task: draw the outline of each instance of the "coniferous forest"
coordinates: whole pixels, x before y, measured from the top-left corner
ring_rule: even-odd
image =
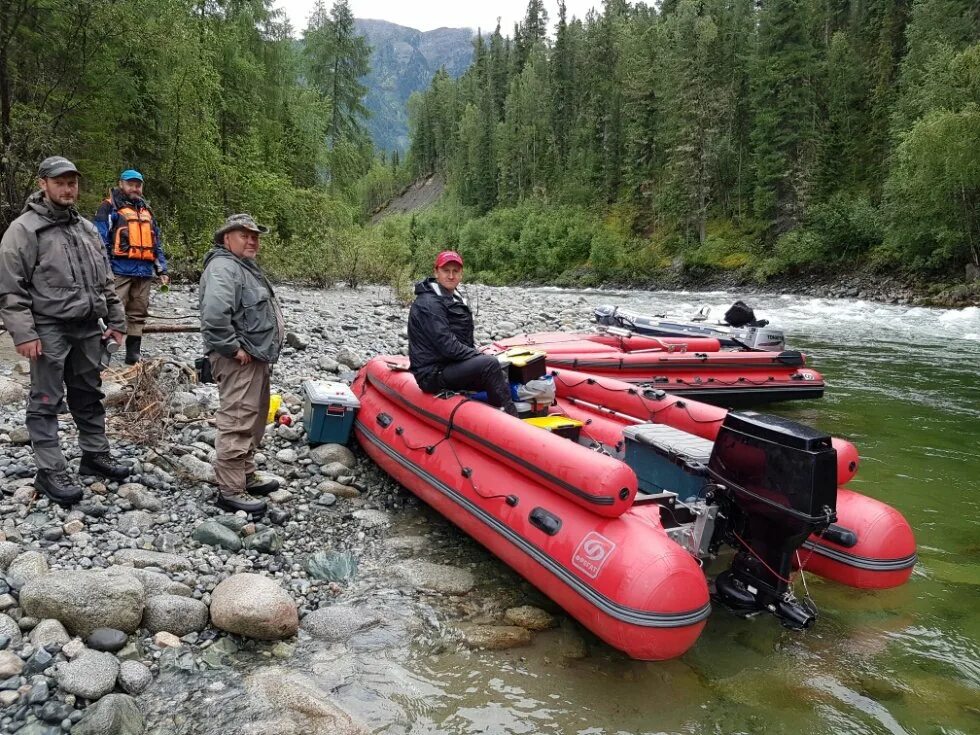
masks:
[[[428,90],[410,99],[411,145],[407,155],[375,150],[370,140],[364,103],[371,50],[356,28],[348,0],[318,4],[304,29],[292,29],[272,0],[0,0],[0,227],[18,215],[42,158],[57,153],[73,158],[85,174],[80,210],[91,215],[122,168],[141,169],[174,266],[192,276],[216,226],[230,212],[247,211],[274,227],[261,257],[278,278],[403,282],[431,266],[431,253],[448,246],[464,250],[470,276],[492,282],[645,283],[667,269],[693,276],[730,273],[759,284],[786,276],[866,268],[949,282],[975,279],[980,251],[980,4],[969,0],[670,0],[654,5],[608,0],[585,18],[568,17],[561,2],[550,18],[542,0],[531,0],[519,25],[475,37],[473,65],[456,80],[440,70]],[[449,182],[443,201],[431,209],[366,225],[368,216],[410,180],[436,173]]]
[[[356,261],[375,244],[363,240],[358,224],[367,196],[364,185],[384,185],[392,176],[377,160],[365,126],[362,77],[368,72],[369,46],[355,31],[353,14],[346,0],[316,7],[304,29],[294,29],[269,0],[0,0],[0,227],[7,227],[34,186],[38,162],[53,153],[69,156],[83,172],[81,213],[91,216],[122,169],[135,168],[145,174],[147,195],[163,228],[167,249],[176,265],[193,275],[217,225],[231,212],[248,211],[274,228],[264,255],[279,276],[336,277],[342,261]],[[329,244],[331,258],[320,252]]]
[[[496,280],[568,278],[637,282],[670,265],[697,272],[735,271],[758,283],[787,274],[869,267],[913,273],[931,279],[975,277],[980,251],[980,6],[973,0],[668,0],[655,5],[608,0],[584,19],[569,18],[561,1],[556,18],[548,18],[543,0],[530,0],[525,19],[507,36],[500,29],[476,39],[473,65],[458,81],[438,74],[428,91],[412,100],[411,164],[416,175],[443,172],[461,209],[420,218],[414,227],[455,240],[470,254],[473,267]]]

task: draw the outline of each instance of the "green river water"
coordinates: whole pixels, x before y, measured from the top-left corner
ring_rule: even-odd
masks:
[[[899,589],[872,592],[850,589],[809,576],[809,589],[821,612],[815,628],[804,633],[786,631],[768,616],[742,621],[717,607],[696,646],[679,660],[656,663],[633,662],[591,638],[587,658],[569,661],[558,656],[559,634],[538,636],[533,647],[506,652],[415,657],[407,666],[415,683],[399,698],[412,724],[384,732],[519,733],[549,732],[606,735],[629,733],[911,733],[946,735],[980,733],[980,378],[980,312],[976,309],[955,312],[814,299],[798,300],[770,296],[752,300],[759,313],[789,328],[791,345],[813,355],[811,364],[823,373],[830,387],[822,400],[787,404],[771,410],[851,439],[862,452],[861,470],[849,487],[892,504],[906,516],[916,533],[920,561],[909,584]],[[689,313],[700,303],[730,304],[731,295],[632,294],[603,301]]]

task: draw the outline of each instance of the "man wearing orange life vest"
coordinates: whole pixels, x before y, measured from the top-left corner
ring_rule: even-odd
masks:
[[[94,221],[106,247],[115,280],[115,289],[126,311],[127,329],[125,363],[134,364],[140,360],[143,329],[148,313],[151,287],[154,276],[159,275],[163,285],[168,285],[167,262],[163,251],[159,227],[148,204],[143,197],[144,178],[139,172],[130,168],[120,174],[118,185],[101,204]]]

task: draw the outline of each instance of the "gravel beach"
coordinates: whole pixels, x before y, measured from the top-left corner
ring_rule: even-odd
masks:
[[[360,634],[379,646],[406,650],[410,640],[429,639],[437,650],[447,645],[489,649],[525,645],[539,629],[555,625],[550,614],[526,603],[548,604],[516,581],[508,594],[480,593],[483,554],[448,525],[430,513],[368,460],[355,444],[309,446],[303,425],[302,384],[307,379],[353,380],[355,370],[376,353],[405,354],[407,309],[386,289],[305,289],[279,286],[290,336],[271,380],[292,423],[268,427],[258,465],[283,480],[266,516],[256,522],[217,510],[213,485],[215,386],[195,384],[186,370],[201,353],[200,337],[194,333],[147,335],[144,357],[161,361],[168,404],[150,444],[120,412],[131,390],[124,382],[106,381],[113,454],[133,468],[122,484],[83,478],[84,499],[71,509],[60,508],[33,491],[34,468],[23,422],[27,370],[4,334],[0,368],[0,732],[45,735],[67,731],[87,733],[194,732],[363,732],[365,727],[332,702],[328,691],[288,663],[301,651],[317,655]],[[476,315],[478,343],[526,331],[586,328],[591,304],[584,296],[519,289],[472,287],[467,291]],[[196,291],[183,286],[153,297],[152,312],[160,323],[195,323]],[[194,722],[194,697],[219,701],[233,691],[239,704],[216,708],[234,717],[228,722]],[[63,447],[74,468],[79,457],[73,423],[67,414],[61,423]],[[570,631],[569,651],[583,647]],[[270,671],[270,657],[282,670]]]

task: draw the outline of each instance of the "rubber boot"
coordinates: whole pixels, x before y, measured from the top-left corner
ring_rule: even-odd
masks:
[[[133,365],[141,361],[141,336],[127,336],[125,342],[125,347],[126,351],[125,358],[125,363],[129,365]]]
[[[107,479],[118,480],[126,479],[130,473],[130,468],[114,462],[108,451],[99,453],[83,453],[79,467],[79,474],[99,476]]]
[[[82,488],[75,484],[66,471],[51,471],[39,470],[34,481],[35,489],[57,504],[64,506],[69,506],[81,500],[83,493]]]

